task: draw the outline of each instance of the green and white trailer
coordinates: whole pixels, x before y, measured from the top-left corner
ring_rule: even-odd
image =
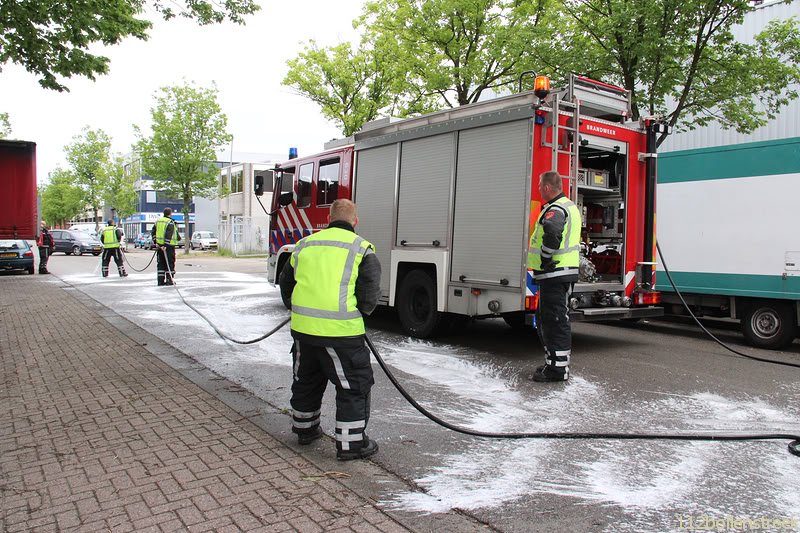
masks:
[[[773,349],[785,348],[799,334],[800,314],[800,136],[782,139],[667,152],[659,154],[657,200],[658,210],[657,239],[676,285],[694,310],[706,316],[726,317],[739,320],[746,340],[751,345]],[[683,307],[663,271],[658,275],[657,288],[663,292],[662,300],[668,312],[680,313]]]

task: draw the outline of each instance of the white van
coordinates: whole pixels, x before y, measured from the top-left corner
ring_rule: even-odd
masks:
[[[72,225],[67,229],[74,231],[80,231],[88,234],[95,238],[98,238],[98,233],[97,228],[101,229],[107,224],[101,224],[97,226],[93,223],[81,223]]]

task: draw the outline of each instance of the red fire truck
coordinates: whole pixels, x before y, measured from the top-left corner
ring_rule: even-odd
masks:
[[[630,94],[619,87],[572,75],[566,88],[551,92],[548,78],[537,77],[534,90],[408,119],[383,119],[367,124],[352,138],[329,142],[324,152],[275,165],[268,276],[273,284],[298,239],[326,227],[329,205],[337,198],[351,198],[359,207],[359,234],[373,243],[383,268],[380,302],[396,308],[405,332],[418,337],[431,336],[447,316],[483,318],[502,316],[512,327],[533,323],[539,292],[526,265],[529,239],[543,203],[538,188],[538,175],[553,168],[564,176],[564,190],[582,211],[582,254],[580,276],[570,300],[571,315],[574,320],[627,319],[660,315],[659,293],[654,291],[655,139],[665,126],[654,120],[630,121]]]

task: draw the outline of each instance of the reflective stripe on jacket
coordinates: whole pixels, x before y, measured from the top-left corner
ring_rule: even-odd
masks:
[[[174,222],[171,218],[162,216],[156,222],[156,232],[155,236],[156,244],[160,245],[169,244],[175,247],[178,243],[178,233]],[[168,243],[164,240],[168,225],[172,225],[172,233]]]
[[[120,243],[117,237],[117,228],[114,226],[106,226],[102,231],[102,239],[104,248],[120,248]]]
[[[580,264],[581,215],[577,206],[567,198],[563,196],[548,204],[540,215],[530,240],[528,255],[527,267],[534,270],[534,278],[538,280],[575,274]],[[554,210],[560,210],[564,215],[563,227],[561,231],[561,241],[558,249],[551,249],[543,245],[545,234],[544,225],[546,218],[552,218],[556,213],[547,214]]]
[[[356,305],[355,286],[361,261],[367,255],[374,253],[374,246],[353,232],[340,228],[330,227],[299,241],[290,259],[296,283],[291,297],[291,329],[304,334],[325,337],[342,337],[363,335],[365,330],[362,316]]]

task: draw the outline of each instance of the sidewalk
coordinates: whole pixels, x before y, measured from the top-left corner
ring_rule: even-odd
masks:
[[[303,531],[368,531],[399,532],[418,527],[402,523],[337,478],[362,475],[364,462],[341,463],[335,470],[326,472],[240,414],[157,357],[114,325],[114,319],[135,327],[97,304],[87,305],[85,296],[47,276],[2,276],[0,286],[0,531]],[[459,530],[465,517],[453,514],[454,521],[437,524],[447,530]],[[211,377],[229,388],[237,386],[217,377]],[[325,443],[332,455],[331,441]]]

